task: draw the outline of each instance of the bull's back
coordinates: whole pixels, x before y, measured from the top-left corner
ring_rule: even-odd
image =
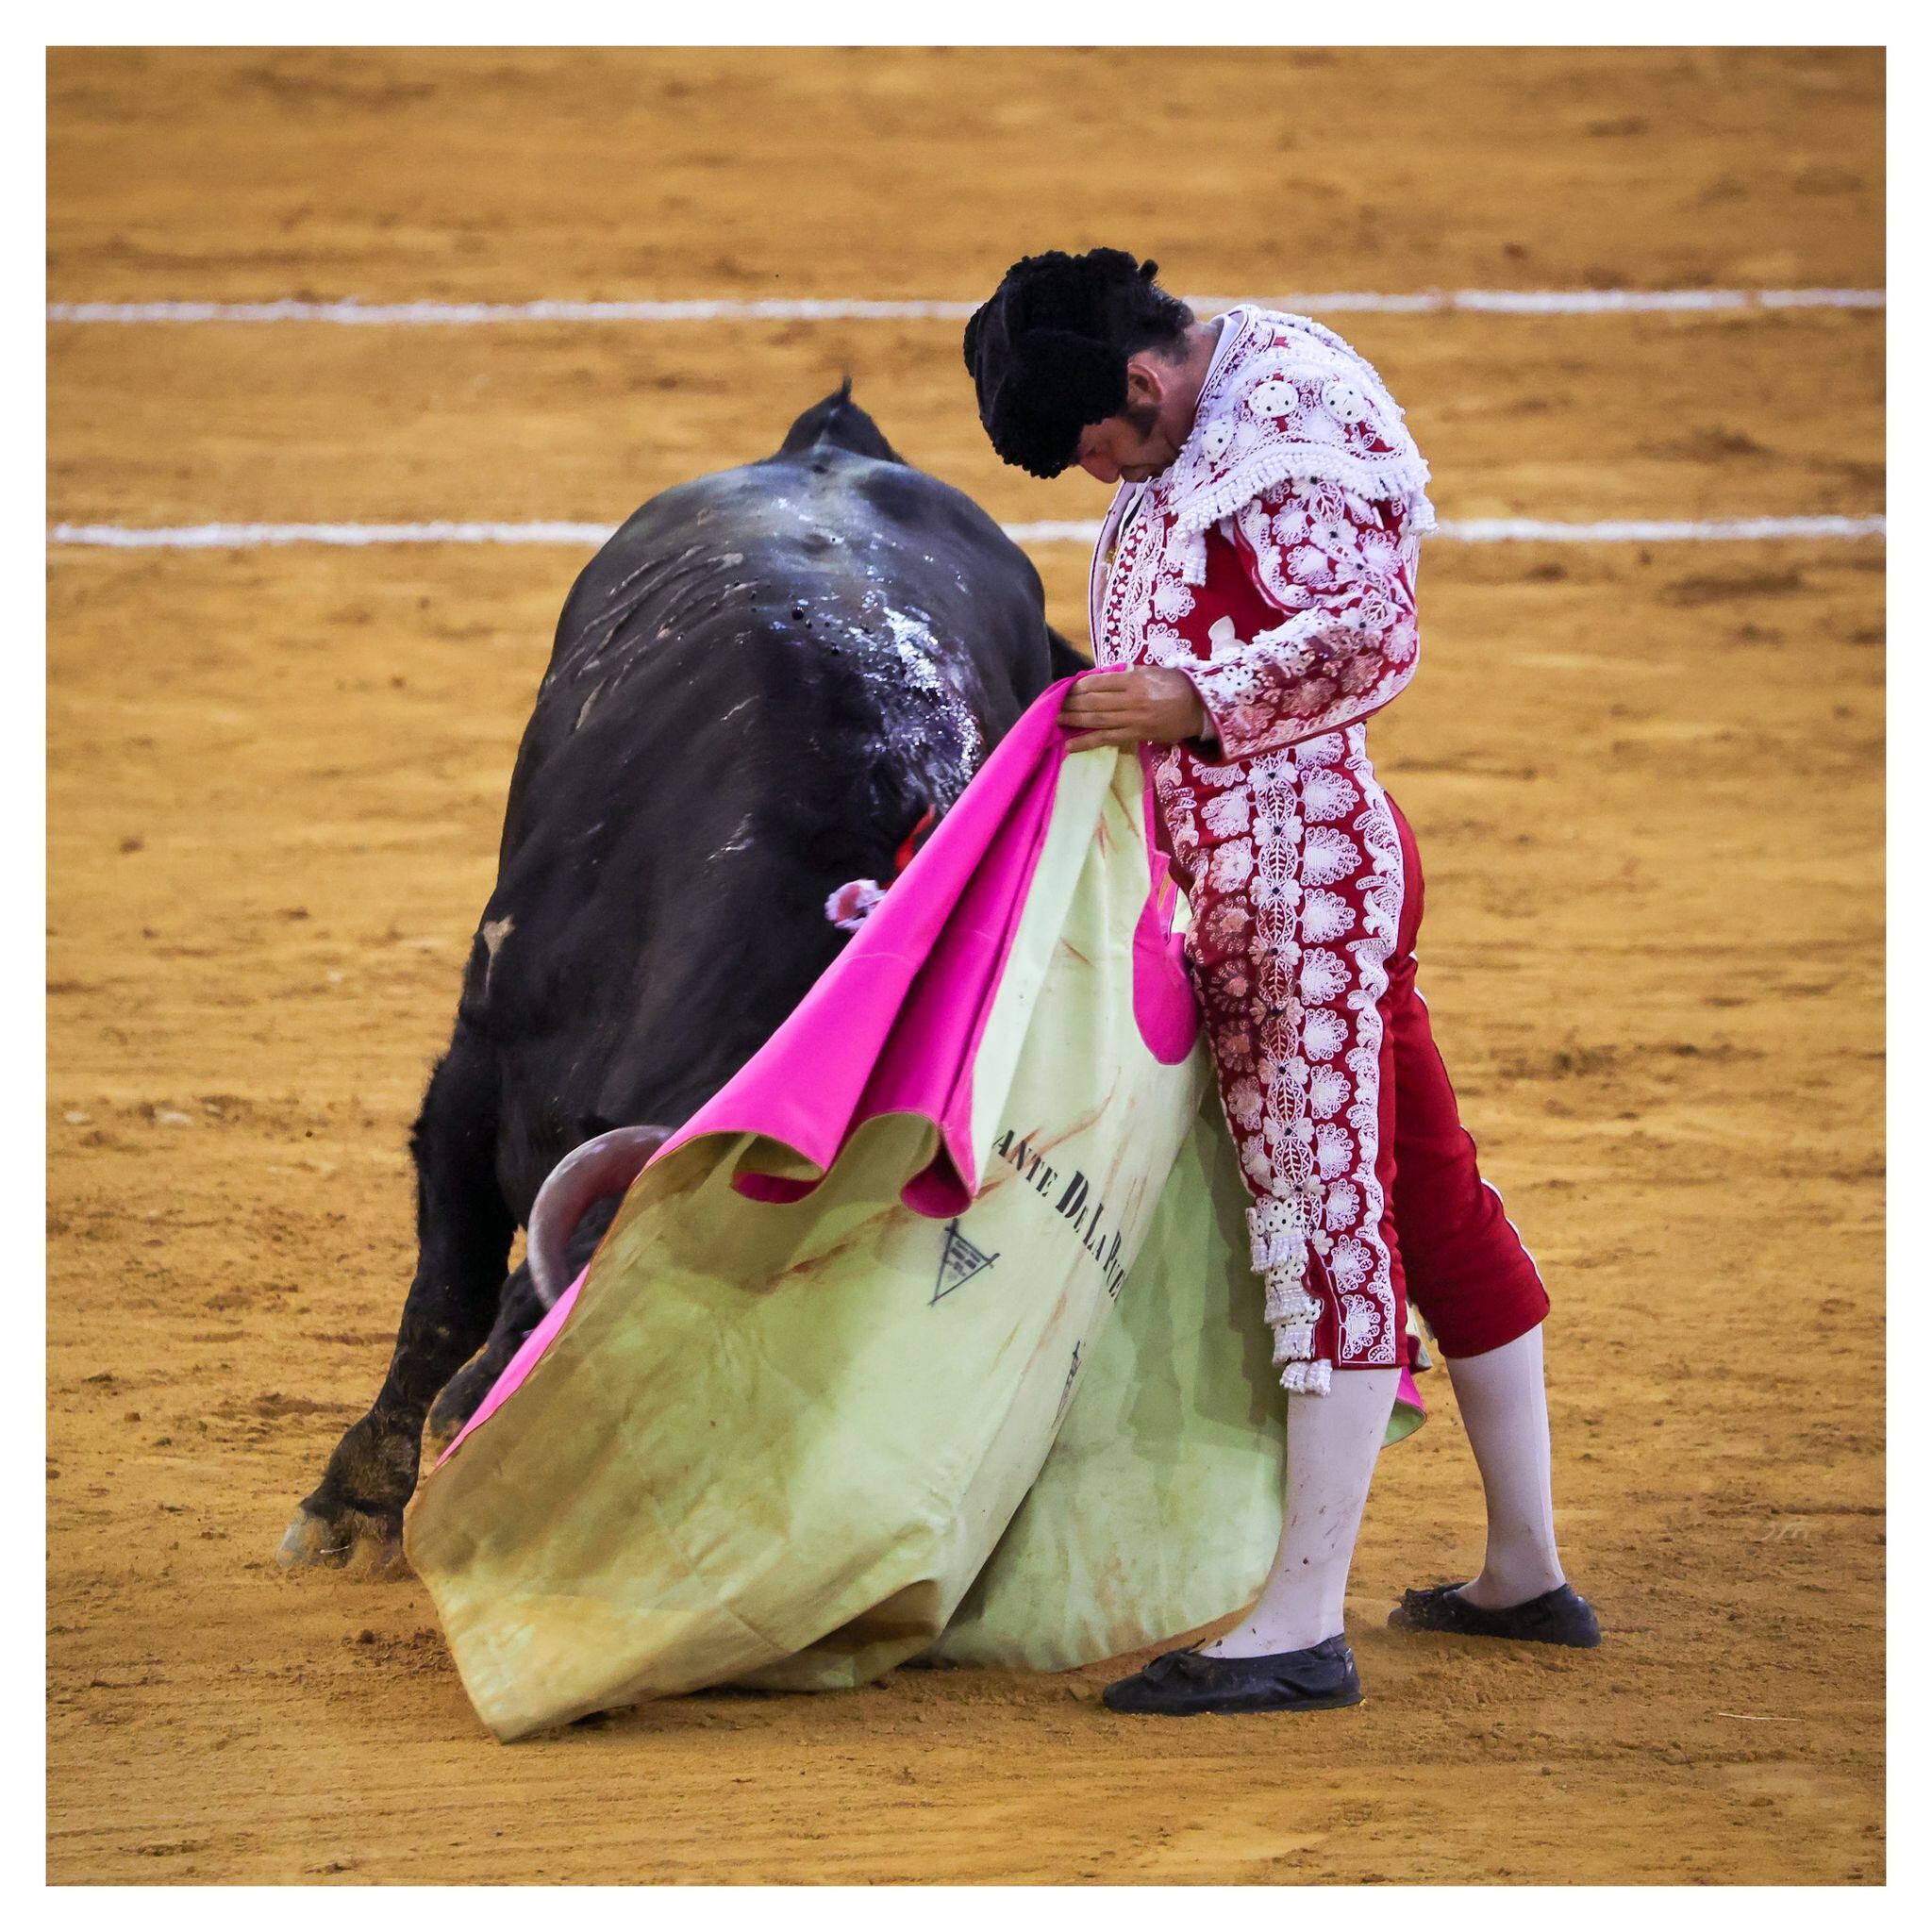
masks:
[[[926,769],[922,775],[958,794],[989,738],[996,739],[1047,679],[1041,594],[1031,562],[967,496],[911,467],[827,446],[771,459],[679,486],[646,504],[584,569],[567,600],[523,758],[541,765],[593,716],[650,709],[672,714],[697,732],[718,708],[779,692],[793,704],[794,739],[842,725],[858,727]]]
[[[894,852],[924,812],[949,808],[985,755],[1050,676],[1039,580],[1029,562],[968,498],[908,466],[825,448],[799,452],[668,491],[640,510],[587,566],[570,594],[512,782],[498,877],[466,975],[463,1014],[498,1046],[514,1128],[504,1183],[515,1199],[569,1146],[609,1124],[683,1117],[754,1053],[844,942],[823,910],[827,893],[850,878],[890,878]]]

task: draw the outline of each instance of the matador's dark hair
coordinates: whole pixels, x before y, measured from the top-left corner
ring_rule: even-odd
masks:
[[[1082,428],[1122,411],[1127,398],[1127,359],[1143,349],[1176,347],[1195,318],[1189,306],[1159,289],[1155,280],[1158,266],[1116,249],[1097,248],[1074,257],[1057,250],[1025,258],[1010,266],[994,293],[967,322],[963,341],[964,359],[975,384],[980,419],[1002,459],[1044,478],[1058,475],[1074,462]]]

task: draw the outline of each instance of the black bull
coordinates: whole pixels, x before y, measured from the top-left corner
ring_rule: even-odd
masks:
[[[585,568],[571,591],[510,783],[495,886],[478,924],[448,1050],[434,1070],[414,1132],[419,1258],[386,1379],[370,1410],[346,1432],[282,1541],[282,1565],[394,1565],[424,1438],[445,1442],[472,1411],[542,1311],[527,1263],[505,1276],[512,1242],[546,1179],[573,1151],[618,1127],[679,1124],[758,1049],[842,946],[825,899],[852,879],[891,880],[895,855],[924,817],[949,808],[989,749],[1047,684],[1081,662],[1045,623],[1041,580],[1027,558],[967,496],[902,461],[846,387],[797,419],[774,457],[667,491],[639,510]],[[606,1198],[575,1226],[562,1267],[581,1266],[615,1210]]]

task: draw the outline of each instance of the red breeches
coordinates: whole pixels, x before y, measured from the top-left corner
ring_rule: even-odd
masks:
[[[1382,1233],[1391,1249],[1392,1272],[1448,1357],[1466,1357],[1502,1346],[1541,1324],[1550,1304],[1538,1272],[1493,1188],[1481,1178],[1474,1141],[1460,1121],[1456,1096],[1432,1032],[1428,1010],[1416,986],[1416,944],[1424,900],[1422,870],[1412,830],[1391,800],[1402,844],[1406,888],[1396,954],[1390,963],[1390,988],[1380,1003],[1384,1017],[1379,1169],[1386,1174]]]
[[[1543,1320],[1550,1307],[1540,1275],[1495,1191],[1481,1178],[1474,1143],[1466,1129],[1416,981],[1416,949],[1424,900],[1421,864],[1411,828],[1390,800],[1401,843],[1403,891],[1395,949],[1387,963],[1388,987],[1375,1003],[1381,1015],[1375,1171],[1384,1204],[1378,1225],[1397,1299],[1397,1334],[1411,1298],[1444,1354],[1457,1358],[1487,1353],[1529,1331]],[[1234,1010],[1226,997],[1225,966],[1209,944],[1202,943],[1193,962],[1225,1105],[1237,1081],[1243,1081],[1240,1103],[1252,1122],[1256,1092],[1250,1045],[1259,1018]],[[1341,1367],[1352,1366],[1340,1345],[1340,1299],[1321,1254],[1310,1254],[1306,1289],[1324,1305],[1316,1332],[1316,1355]],[[1218,930],[1214,911],[1222,898],[1204,865],[1190,899],[1197,937]],[[1257,1201],[1290,1190],[1256,1168],[1259,1137],[1252,1126],[1240,1140],[1244,1149],[1243,1179]]]

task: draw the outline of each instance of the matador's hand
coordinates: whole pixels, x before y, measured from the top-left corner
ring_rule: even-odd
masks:
[[[1101,746],[1129,746],[1143,742],[1171,743],[1203,735],[1208,728],[1207,713],[1191,681],[1178,671],[1142,665],[1081,678],[1069,692],[1058,715],[1058,724],[1076,734],[1067,745],[1070,753]]]

